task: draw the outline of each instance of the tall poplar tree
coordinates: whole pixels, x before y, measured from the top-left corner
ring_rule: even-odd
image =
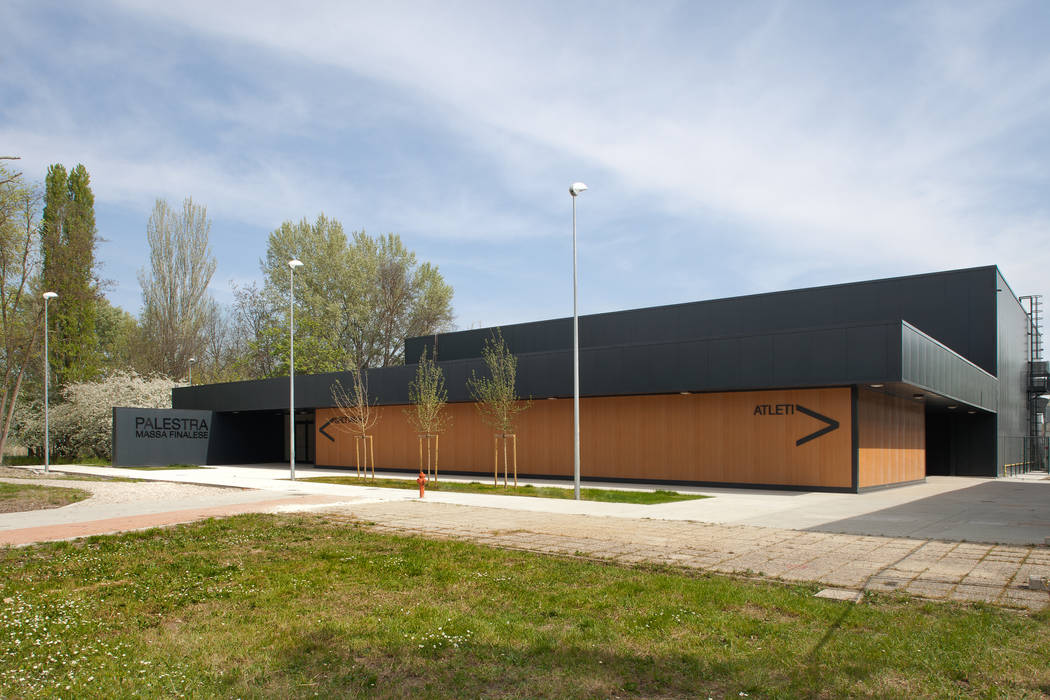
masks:
[[[51,330],[49,351],[55,384],[63,385],[69,382],[90,380],[98,375],[100,364],[96,326],[96,316],[99,291],[94,273],[97,236],[94,212],[94,200],[88,172],[81,163],[69,172],[59,163],[49,167],[45,184],[45,202],[42,225],[43,278],[44,290],[58,293],[58,303],[53,304],[49,314]]]
[[[150,247],[150,265],[138,273],[143,296],[142,331],[145,342],[141,353],[148,362],[147,370],[158,371],[172,378],[188,377],[190,357],[199,361],[206,347],[205,330],[218,312],[215,303],[206,291],[217,266],[209,244],[210,222],[205,207],[186,197],[180,211],[173,210],[166,201],[158,199],[147,226],[147,237]]]

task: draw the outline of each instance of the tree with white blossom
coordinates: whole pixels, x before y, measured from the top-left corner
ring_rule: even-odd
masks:
[[[131,371],[117,371],[98,381],[70,383],[62,391],[62,402],[50,407],[50,445],[53,453],[67,459],[110,459],[112,450],[112,427],[113,407],[170,408],[173,382],[164,376],[144,376]],[[20,408],[17,429],[20,442],[29,447],[42,450],[43,440],[43,407],[37,400]]]

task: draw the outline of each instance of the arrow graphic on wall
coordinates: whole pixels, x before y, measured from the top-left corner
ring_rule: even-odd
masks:
[[[796,446],[800,446],[808,442],[824,435],[837,429],[841,426],[838,421],[811,410],[797,403],[794,408],[799,412],[826,423],[826,426],[797,440],[796,441]]]
[[[324,430],[331,424],[336,421],[336,418],[332,418],[327,421],[319,430],[319,432],[331,441],[335,442],[335,438]]]

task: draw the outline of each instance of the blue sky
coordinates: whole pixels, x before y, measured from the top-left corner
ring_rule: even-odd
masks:
[[[62,3],[45,0],[6,0],[0,6],[0,152],[23,157],[19,168],[41,180],[49,163],[84,163],[91,173],[109,298],[134,313],[141,305],[137,273],[147,260],[146,223],[156,197],[176,204],[188,195],[208,207],[218,268],[211,291],[222,303],[231,300],[230,284],[257,280],[268,233],[282,222],[327,213],[352,230],[398,233],[421,258],[435,263],[454,288],[458,328],[571,315],[571,201],[566,188],[577,179],[591,186],[578,200],[581,314],[996,263],[1018,294],[1045,293],[1050,246],[1050,2],[841,2],[313,3],[183,1]]]

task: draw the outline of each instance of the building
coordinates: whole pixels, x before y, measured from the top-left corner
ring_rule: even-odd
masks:
[[[753,486],[853,492],[922,480],[929,474],[995,476],[1032,459],[1031,426],[1042,423],[1043,389],[1033,388],[1040,363],[1030,363],[1034,334],[1030,316],[995,266],[590,315],[580,318],[582,473],[585,478]],[[502,327],[502,334],[518,361],[518,391],[533,402],[518,422],[518,463],[521,474],[566,477],[572,474],[572,388],[571,317]],[[175,388],[171,415],[206,415],[210,431],[197,448],[200,463],[287,461],[288,379]],[[459,472],[492,473],[493,437],[470,402],[465,383],[471,372],[482,373],[481,349],[492,328],[406,339],[406,359],[433,350],[445,374],[453,425],[441,438],[441,469]],[[353,437],[341,431],[330,393],[338,374],[296,376],[296,460],[326,467],[355,464]],[[410,470],[418,467],[418,439],[403,413],[415,365],[369,370],[369,391],[384,412],[373,432],[377,467]],[[188,462],[173,443],[136,437],[126,416],[115,423],[115,460]]]

